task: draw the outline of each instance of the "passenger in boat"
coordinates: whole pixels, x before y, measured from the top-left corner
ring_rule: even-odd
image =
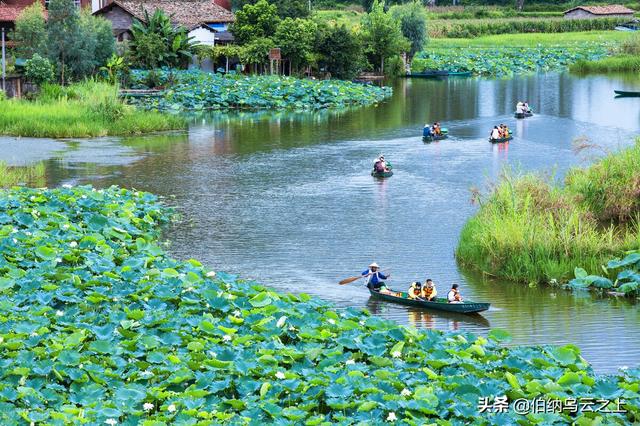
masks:
[[[529,106],[528,101],[525,101],[523,104],[523,112],[526,113],[531,113],[531,108]]]
[[[458,284],[453,284],[451,289],[448,293],[447,298],[448,303],[462,303],[463,299],[458,289]]]
[[[498,140],[496,139],[500,139],[500,132],[498,128],[498,126],[494,126],[494,128],[491,133],[491,139]]]
[[[437,290],[433,281],[429,277],[425,282],[422,288],[422,297],[428,301],[432,301],[437,295]]]
[[[424,128],[425,132],[423,133],[425,137],[431,137],[434,135],[433,130],[433,129],[429,124],[425,124]]]
[[[381,155],[379,158],[377,158],[374,164],[374,171],[378,173],[388,172],[389,170],[384,159],[384,156]]]
[[[435,122],[433,126],[433,131],[436,136],[441,136],[442,134],[441,127],[439,122]]]
[[[507,125],[502,124],[501,127],[502,130],[501,135],[502,138],[509,138],[510,134],[510,131]]]
[[[385,274],[380,271],[380,266],[374,262],[369,265],[368,269],[362,272],[362,276],[367,276],[367,287],[372,290],[387,293],[388,291],[384,280],[389,278],[390,274]]]
[[[422,297],[422,287],[420,282],[416,281],[417,282],[412,282],[410,287],[408,291],[408,297],[409,299],[418,300],[423,300]]]

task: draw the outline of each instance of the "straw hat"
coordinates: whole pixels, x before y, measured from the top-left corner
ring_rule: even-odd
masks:
[[[370,268],[379,268],[379,265],[376,263],[374,262],[370,264],[369,267]]]

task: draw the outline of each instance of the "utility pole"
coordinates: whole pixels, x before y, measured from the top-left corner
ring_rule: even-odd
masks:
[[[2,88],[3,92],[6,92],[6,59],[5,38],[5,28],[3,27],[1,31],[1,35],[2,63]]]

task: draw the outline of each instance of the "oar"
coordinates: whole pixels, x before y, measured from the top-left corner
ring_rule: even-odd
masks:
[[[337,284],[342,285],[343,285],[351,283],[360,279],[363,278],[367,277],[371,275],[371,273],[368,274],[352,277],[347,278],[342,280]],[[388,269],[383,272],[387,272],[391,269]]]

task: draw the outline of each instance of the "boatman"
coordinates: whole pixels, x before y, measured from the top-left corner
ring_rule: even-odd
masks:
[[[367,287],[372,290],[380,292],[386,292],[387,290],[384,280],[389,278],[390,274],[385,275],[379,270],[380,268],[377,263],[374,262],[369,265],[368,269],[362,272],[362,276],[368,277],[367,282]]]

